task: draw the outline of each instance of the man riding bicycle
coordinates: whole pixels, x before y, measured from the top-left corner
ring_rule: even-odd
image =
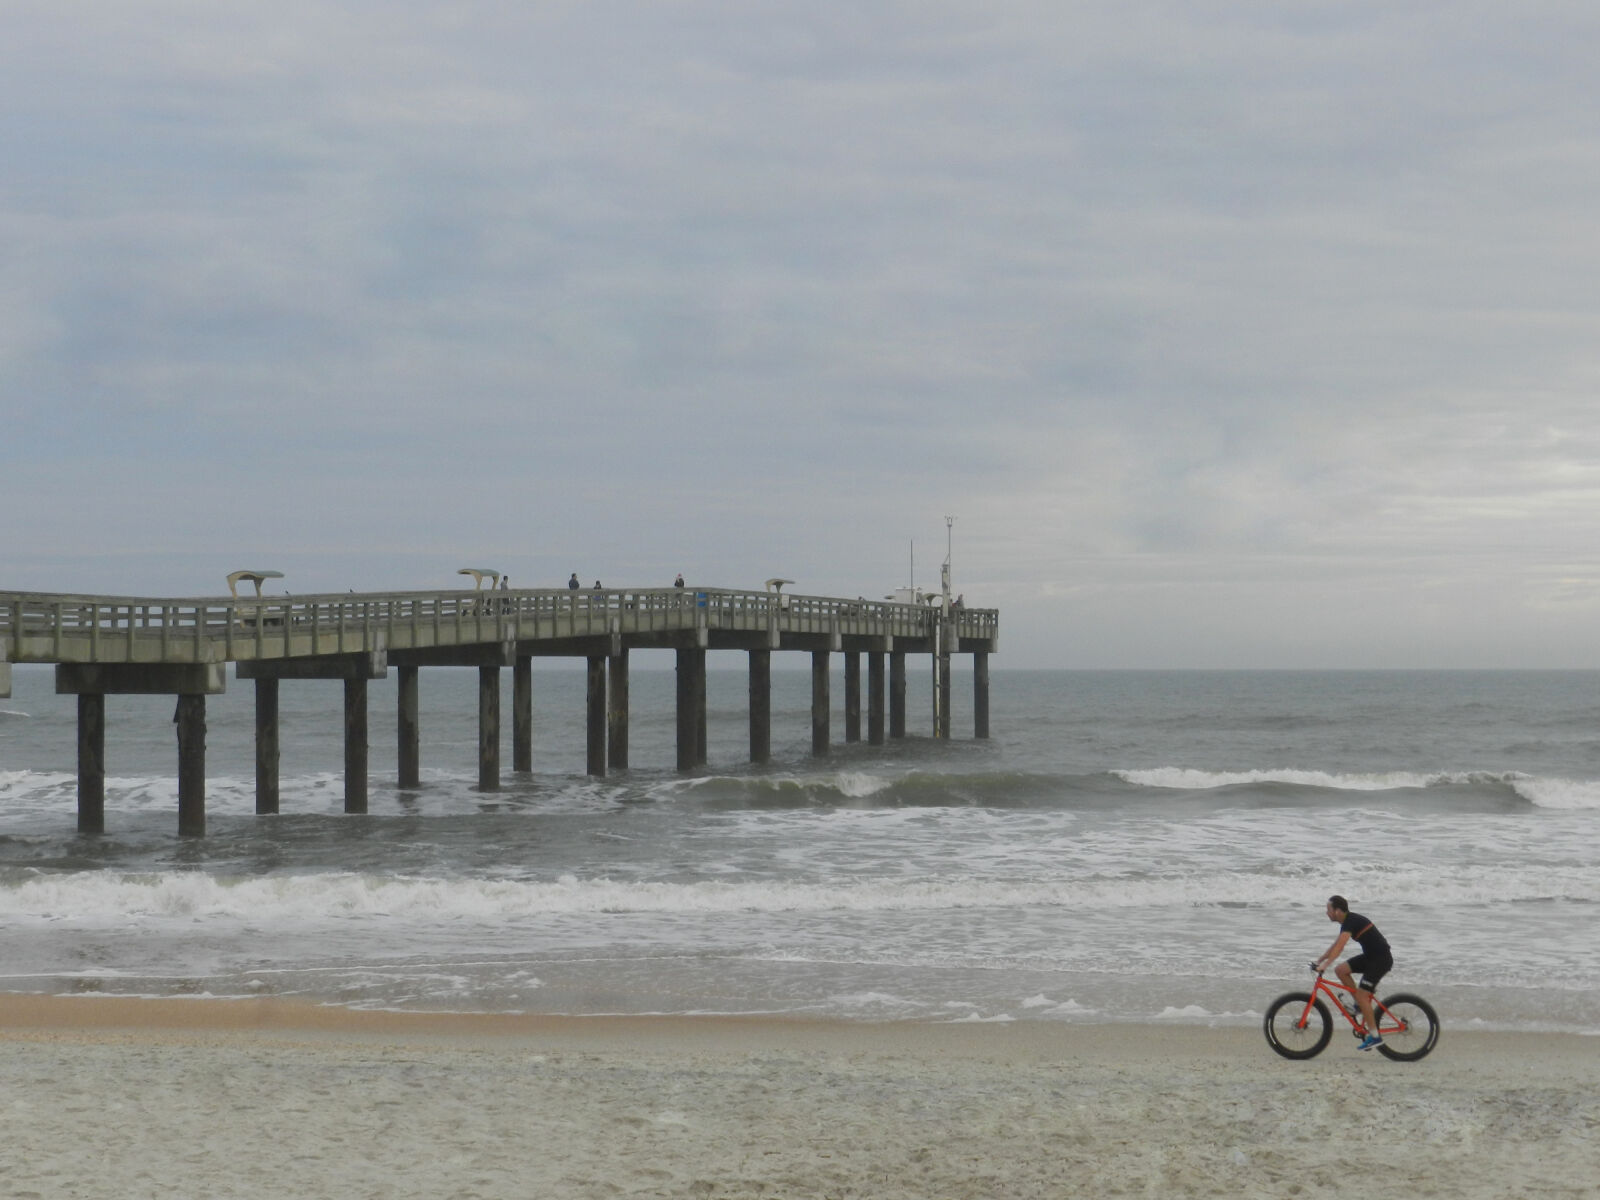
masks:
[[[1363,951],[1335,968],[1341,983],[1355,991],[1362,1018],[1364,1036],[1359,1049],[1369,1050],[1383,1043],[1376,1031],[1373,1003],[1377,983],[1394,966],[1389,943],[1370,920],[1363,916],[1350,912],[1347,900],[1342,895],[1333,895],[1328,900],[1326,910],[1328,918],[1339,925],[1341,932],[1331,947],[1311,965],[1320,972],[1333,964],[1353,936]],[[1353,980],[1356,971],[1361,975],[1359,986]]]

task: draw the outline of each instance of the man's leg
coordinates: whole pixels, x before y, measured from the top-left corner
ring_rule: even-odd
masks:
[[[1349,962],[1340,962],[1335,969],[1336,975],[1344,986],[1355,992],[1358,1007],[1362,1015],[1364,1023],[1360,1032],[1364,1034],[1366,1030],[1372,1028],[1372,1019],[1371,998],[1358,989]]]
[[[1374,992],[1366,986],[1359,986],[1356,993],[1366,1030],[1376,1032],[1377,1024],[1374,1013]]]

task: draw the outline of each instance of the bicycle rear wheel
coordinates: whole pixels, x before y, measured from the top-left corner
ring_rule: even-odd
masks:
[[[1264,1033],[1269,1044],[1277,1053],[1287,1058],[1298,1060],[1309,1059],[1321,1052],[1330,1042],[1333,1031],[1331,1017],[1323,1002],[1307,992],[1292,992],[1279,997],[1268,1006],[1263,1023]]]
[[[1386,1057],[1399,1061],[1416,1061],[1428,1054],[1434,1047],[1439,1037],[1440,1025],[1436,1012],[1427,1001],[1413,994],[1395,994],[1380,1001],[1381,1011],[1378,1015],[1378,1030],[1384,1041],[1376,1048]]]

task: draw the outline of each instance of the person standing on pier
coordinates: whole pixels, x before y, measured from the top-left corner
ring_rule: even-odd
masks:
[[[570,577],[567,583],[568,590],[578,590],[581,585],[575,572],[573,572]]]
[[[677,574],[673,587],[681,589],[685,587],[685,581],[681,572]]]

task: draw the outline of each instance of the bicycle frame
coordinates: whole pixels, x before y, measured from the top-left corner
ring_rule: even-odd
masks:
[[[1319,995],[1325,993],[1335,1009],[1342,1015],[1353,1030],[1361,1030],[1359,1008],[1353,1014],[1339,998],[1340,993],[1349,994],[1354,1000],[1357,989],[1328,979],[1323,972],[1317,972],[1317,978],[1298,1023],[1302,1028],[1309,1022],[1310,1012]],[[1409,1023],[1392,1015],[1374,993],[1372,997],[1376,1032],[1381,1036],[1404,1033],[1409,1027]]]

